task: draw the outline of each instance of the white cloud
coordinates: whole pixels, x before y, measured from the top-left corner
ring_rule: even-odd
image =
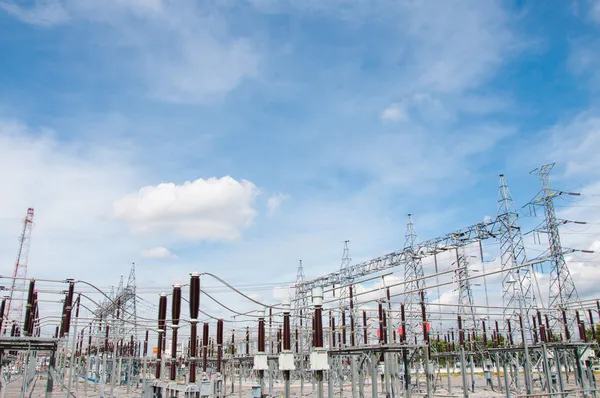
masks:
[[[382,111],[380,116],[383,122],[393,122],[406,121],[409,117],[406,110],[404,105],[400,103],[393,103],[386,108]]]
[[[260,58],[250,39],[229,34],[228,23],[218,12],[218,8],[212,9],[207,5],[200,5],[193,2],[175,2],[128,0],[94,1],[56,0],[38,0],[32,7],[23,7],[12,1],[0,0],[0,9],[4,9],[16,18],[28,24],[51,26],[75,21],[82,22],[85,28],[79,31],[88,48],[91,41],[95,43],[92,55],[97,62],[110,64],[111,68],[117,66],[122,73],[129,73],[132,81],[141,80],[152,96],[167,101],[193,103],[213,101],[233,90],[245,79],[257,76]],[[129,55],[123,58],[123,51]],[[85,47],[78,51],[86,51]]]
[[[129,191],[135,176],[127,154],[119,149],[61,142],[54,139],[54,133],[49,130],[32,128],[17,122],[0,120],[0,176],[5,194],[0,196],[0,267],[3,275],[11,273],[17,249],[17,239],[27,207],[34,207],[35,214],[28,268],[29,275],[56,279],[70,277],[86,279],[94,278],[101,283],[114,279],[123,265],[137,258],[137,243],[122,237],[119,225],[109,220],[111,201]]]
[[[240,237],[242,229],[249,226],[255,217],[254,200],[259,191],[254,184],[246,180],[238,181],[229,176],[219,178],[199,179],[179,185],[172,183],[162,183],[156,186],[148,186],[141,188],[138,192],[124,196],[113,203],[113,213],[116,218],[127,222],[134,233],[166,233],[190,240],[232,240]]]
[[[275,215],[278,210],[283,202],[284,201],[289,198],[289,196],[281,193],[279,193],[270,197],[269,197],[267,201],[268,215],[271,216]]]
[[[176,259],[178,257],[168,249],[164,247],[160,246],[159,247],[155,247],[150,249],[144,250],[142,253],[142,257],[147,258],[163,259],[168,258]]]
[[[20,7],[15,3],[8,1],[0,1],[0,9],[5,11],[14,17],[25,23],[42,26],[50,26],[66,22],[69,18],[68,14],[60,2],[51,0],[36,0],[34,6],[27,8]]]

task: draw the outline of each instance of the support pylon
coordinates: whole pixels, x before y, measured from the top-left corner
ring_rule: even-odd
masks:
[[[501,173],[498,197],[498,210],[497,219],[501,222],[497,239],[500,245],[501,259],[501,266],[503,270],[512,268],[526,263],[526,255],[517,213],[515,205],[503,175]],[[511,323],[516,326],[520,325],[518,317],[519,298],[524,309],[523,320],[524,334],[529,341],[534,341],[531,334],[533,330],[530,325],[531,313],[536,306],[535,294],[532,284],[530,266],[503,272],[502,289],[502,294],[505,318],[510,319]],[[519,341],[522,333],[514,333]]]
[[[416,335],[418,342],[423,338],[421,315],[421,300],[425,301],[426,294],[425,289],[424,274],[421,257],[414,250],[417,241],[417,237],[413,223],[412,214],[408,214],[408,220],[405,238],[405,249],[409,252],[405,266],[404,275],[405,282],[404,287],[404,297],[406,312],[406,330],[405,330],[407,341],[414,341]]]
[[[554,200],[561,193],[550,187],[549,175],[555,163],[541,165],[529,174],[538,175],[542,187],[536,198],[529,204],[543,207],[545,220],[543,229],[537,231],[547,233],[549,244],[550,269],[549,288],[549,299],[548,308],[556,309],[551,327],[557,330],[559,324],[570,329],[572,339],[578,334],[575,333],[578,323],[576,319],[575,311],[567,309],[573,305],[571,304],[579,303],[579,296],[564,257],[564,252],[560,241],[559,224],[555,213]],[[560,312],[566,310],[566,326]]]

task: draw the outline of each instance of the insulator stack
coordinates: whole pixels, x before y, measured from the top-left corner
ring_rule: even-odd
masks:
[[[323,335],[322,312],[322,290],[321,295],[320,302],[315,303],[314,315],[315,323],[315,348],[323,348]]]
[[[459,335],[459,342],[460,346],[464,346],[465,340],[464,329],[463,331],[462,324],[462,319],[460,315],[459,317],[458,315],[457,320]]]
[[[35,285],[35,280],[31,279],[30,281],[27,299],[25,316],[23,332],[24,336],[32,336],[33,324],[32,326],[33,316],[34,297]]]
[[[283,318],[283,351],[289,352],[291,349],[291,340],[290,319],[290,315],[289,310],[286,306],[286,309],[284,309]],[[287,303],[288,307],[289,307],[289,302]],[[296,342],[297,340],[297,335],[296,337]]]
[[[383,309],[382,302],[378,300],[378,323],[379,327],[378,332],[378,340],[379,344],[383,344],[384,342],[384,335],[383,314]]]
[[[203,372],[207,372],[207,363],[208,351],[209,329],[209,324],[205,322],[203,325],[203,336],[202,340],[203,348]]]
[[[485,320],[482,320],[482,324],[483,340],[484,347],[487,347],[488,340],[487,338],[486,325]]]
[[[245,336],[246,342],[246,356],[249,356],[250,352],[250,334],[249,327],[247,327],[246,330],[246,338]]]
[[[143,349],[143,356],[146,357],[147,357],[148,347],[149,331],[147,330],[146,329],[144,342]]]
[[[336,329],[335,323],[335,319],[330,310],[330,328],[331,340],[332,348],[336,346],[336,340],[335,327]]]
[[[404,304],[401,304],[401,309],[400,313],[401,317],[401,329],[400,342],[402,343],[406,343],[406,323],[405,312],[405,308]]]
[[[355,328],[354,309],[353,290],[353,286],[349,286],[349,290],[350,316],[350,344],[351,346],[355,346]]]
[[[176,380],[176,371],[177,349],[178,330],[181,311],[181,286],[176,284],[173,288],[172,307],[172,330],[171,353],[170,380],[172,381]]]
[[[363,314],[362,312],[363,318],[363,342],[365,345],[368,344],[368,340],[367,321],[367,316],[366,311],[363,310]]]
[[[159,300],[158,329],[157,355],[156,360],[156,370],[155,375],[156,379],[160,379],[161,375],[161,366],[162,352],[164,348],[164,336],[166,332],[166,319],[167,301],[167,297],[165,293],[161,293]]]
[[[346,328],[346,317],[345,310],[343,307],[341,314],[341,318],[342,336],[342,340],[341,342],[343,347],[345,347],[347,343]]]
[[[191,329],[190,344],[190,383],[194,383],[196,380],[197,347],[197,329],[200,300],[200,280],[199,273],[192,273],[190,279],[190,294],[189,305]]]
[[[534,344],[537,344],[538,342],[538,330],[537,319],[535,315],[532,315],[533,333],[533,340]]]
[[[1,303],[0,306],[0,333],[2,330],[4,329],[2,329],[5,317],[6,303],[6,298],[4,298]]]
[[[259,311],[258,316],[258,338],[257,347],[258,353],[264,354],[265,352],[265,326],[264,311]]]
[[[542,319],[540,311],[538,310],[536,314],[539,328],[539,333],[540,341],[544,343],[548,341],[547,339],[546,330],[544,324],[542,323]]]
[[[223,321],[224,320],[220,319],[217,322],[217,365],[216,372],[219,373],[221,372],[222,353],[223,337]]]
[[[269,353],[273,354],[274,349],[273,344],[274,343],[272,337],[271,332],[272,334],[272,322],[273,318],[272,313],[272,309],[273,308],[269,307]]]
[[[507,328],[509,340],[509,343],[512,347],[514,344],[512,330],[512,325],[509,318],[508,320],[507,318]]]

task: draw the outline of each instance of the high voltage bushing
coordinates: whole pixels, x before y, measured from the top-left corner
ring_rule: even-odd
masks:
[[[203,348],[203,378],[206,378],[207,366],[208,347],[209,333],[209,325],[206,321],[203,325],[203,336],[202,340]]]
[[[200,280],[199,273],[195,272],[191,274],[190,281],[190,298],[189,302],[190,318],[191,331],[190,342],[190,372],[189,379],[190,383],[194,383],[196,380],[197,345],[197,329],[200,300]]]
[[[267,356],[265,352],[265,312],[263,308],[258,311],[258,331],[257,352],[254,356],[254,362],[253,369],[262,372],[268,369],[268,363]]]
[[[71,315],[73,299],[74,289],[74,282],[70,280],[69,284],[69,288],[66,295],[63,307],[63,311],[59,337],[62,338],[66,334],[68,334],[70,326]]]
[[[221,373],[222,352],[223,340],[223,334],[224,330],[223,319],[218,319],[217,322],[217,339],[216,337],[217,343],[217,366],[216,371],[217,373]]]
[[[30,281],[27,300],[26,307],[26,312],[25,316],[23,332],[24,336],[31,336],[32,332],[32,313],[34,302],[33,304],[34,296],[35,284],[35,280],[31,279]]]
[[[166,333],[166,321],[167,299],[166,293],[161,293],[159,300],[158,319],[158,331],[157,354],[156,361],[155,378],[160,380],[161,376],[161,368],[162,352],[164,349],[164,336]]]
[[[175,382],[176,378],[176,372],[177,350],[177,343],[179,323],[181,310],[181,286],[178,284],[173,285],[172,312],[172,334],[171,349],[170,380]]]
[[[4,298],[1,303],[0,306],[0,332],[2,331],[2,327],[4,322],[5,312],[6,302],[6,298]]]
[[[310,357],[310,362],[311,370],[321,372],[322,377],[322,370],[328,370],[329,368],[327,356],[327,352],[324,348],[323,343],[322,309],[323,299],[323,289],[320,287],[315,287],[312,291],[312,295],[314,308],[315,342],[315,346],[312,351]]]
[[[282,300],[283,316],[283,349],[279,355],[279,369],[285,371],[295,370],[294,360],[294,356],[291,350],[291,341],[290,318],[290,312],[291,308],[290,303],[290,299],[287,297]]]

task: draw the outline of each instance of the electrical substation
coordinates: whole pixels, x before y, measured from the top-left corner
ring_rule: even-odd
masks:
[[[108,293],[88,281],[68,279],[36,279],[26,273],[34,210],[29,208],[24,221],[14,275],[2,275],[7,293],[0,306],[2,397],[275,397],[524,397],[594,397],[598,394],[596,378],[597,326],[600,321],[600,305],[597,298],[580,299],[565,257],[571,253],[594,253],[590,250],[562,247],[561,228],[567,224],[584,224],[595,221],[558,219],[555,202],[582,194],[551,188],[550,176],[553,164],[545,164],[531,173],[541,184],[531,202],[514,204],[504,176],[500,175],[495,217],[428,240],[418,240],[413,216],[408,216],[404,248],[357,264],[351,260],[349,241],[344,244],[341,266],[332,266],[332,273],[307,279],[303,262],[299,261],[296,280],[283,300],[264,302],[220,277],[217,269],[190,269],[187,283],[167,287],[151,298],[141,297],[134,264],[127,277]],[[231,317],[219,317],[206,310],[203,300],[219,302],[203,286],[216,283],[252,307],[251,311],[220,302]],[[525,215],[537,218],[538,226],[530,231],[521,230],[520,221]],[[548,249],[534,254],[527,244],[527,236],[533,236]],[[483,254],[487,244],[498,249],[497,261],[492,261]],[[490,302],[492,280],[501,287],[500,300]],[[43,309],[62,306],[61,316],[44,316]],[[142,315],[141,307],[151,310],[151,315]]]

